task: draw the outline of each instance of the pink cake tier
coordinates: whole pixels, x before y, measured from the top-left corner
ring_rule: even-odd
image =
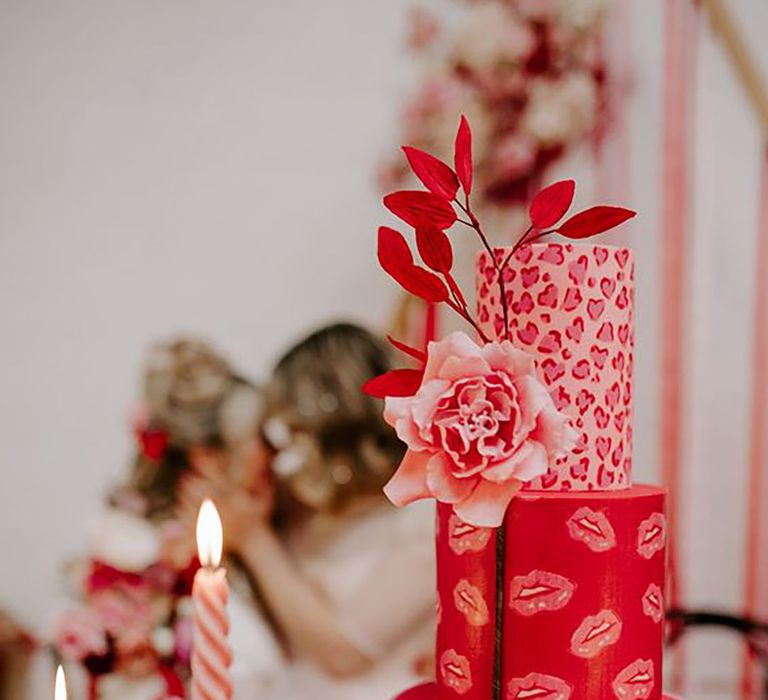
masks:
[[[557,406],[569,416],[580,437],[576,449],[513,499],[500,529],[479,528],[460,521],[450,505],[439,504],[437,522],[438,589],[437,682],[408,691],[401,700],[661,700],[664,611],[666,529],[664,490],[631,484],[632,380],[634,265],[632,253],[625,248],[552,243],[529,246],[513,256],[505,278],[511,340],[535,356],[539,373]],[[478,257],[477,284],[479,319],[488,337],[502,339],[505,334],[498,287],[489,255]],[[499,260],[509,251],[498,250]]]
[[[579,432],[579,443],[572,453],[558,462],[555,469],[525,487],[534,490],[618,490],[631,486],[632,389],[634,280],[634,257],[628,249],[594,245],[552,244],[527,245],[517,252],[506,269],[505,282],[509,313],[509,336],[514,343],[537,357],[540,377],[547,386],[557,407],[571,418],[571,423]],[[489,337],[502,337],[503,317],[495,269],[488,253],[484,252],[477,259],[478,316],[481,326]],[[498,249],[498,258],[508,253]]]

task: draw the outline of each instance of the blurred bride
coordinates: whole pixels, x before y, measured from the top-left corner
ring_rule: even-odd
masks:
[[[381,418],[381,405],[359,391],[365,380],[387,369],[387,354],[368,332],[355,326],[341,324],[323,328],[296,345],[278,363],[267,389],[263,426],[241,462],[249,464],[249,483],[231,478],[226,454],[217,449],[196,449],[192,458],[195,474],[182,479],[180,502],[185,519],[191,519],[203,497],[213,497],[221,512],[228,551],[252,584],[254,594],[282,650],[282,662],[274,664],[267,690],[257,690],[257,683],[235,691],[238,698],[294,700],[386,700],[428,672],[433,639],[435,594],[433,540],[434,512],[428,504],[397,511],[382,497],[382,488],[402,455],[400,444]],[[254,658],[234,640],[235,659]],[[235,609],[232,616],[246,614]]]

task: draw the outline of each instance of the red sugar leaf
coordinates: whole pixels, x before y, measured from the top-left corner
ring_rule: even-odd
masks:
[[[449,166],[437,158],[419,149],[404,145],[403,150],[414,173],[429,191],[449,201],[454,199],[459,186],[457,176]]]
[[[416,231],[416,240],[419,253],[422,259],[427,266],[433,270],[443,273],[451,271],[453,263],[453,253],[450,241],[447,236],[442,230],[434,228],[418,228]]]
[[[427,270],[414,264],[411,252],[405,239],[399,232],[383,225],[378,232],[378,259],[383,269],[407,291],[427,301],[436,302],[441,302],[449,299],[449,292],[446,286],[438,276]]]
[[[446,273],[446,279],[451,290],[462,306],[466,306],[466,301],[461,290],[456,281],[450,273]]]
[[[550,185],[542,190],[534,197],[529,209],[530,221],[535,228],[544,229],[554,225],[565,215],[573,200],[575,189],[575,182],[571,180],[563,180]]]
[[[466,195],[468,196],[471,190],[473,169],[472,162],[472,139],[470,126],[466,118],[462,115],[455,141],[454,164],[456,173]]]
[[[390,335],[387,335],[387,338],[392,345],[400,351],[422,363],[426,363],[427,357],[426,353],[423,351],[406,344],[396,339]]]
[[[413,267],[413,257],[407,242],[400,232],[391,228],[385,226],[381,226],[378,231],[378,260],[383,269],[392,276],[396,278],[404,271]]]
[[[558,229],[559,233],[565,237],[573,239],[583,239],[602,233],[615,227],[635,216],[636,212],[621,207],[601,205],[593,207],[578,213],[569,219]]]
[[[424,374],[423,370],[407,369],[395,369],[378,376],[366,382],[362,388],[364,393],[375,398],[385,398],[389,396],[406,397],[414,395],[421,385]]]
[[[398,191],[385,196],[383,201],[385,206],[398,217],[416,229],[423,226],[444,229],[450,227],[456,220],[457,216],[452,206],[443,198],[431,192],[419,191]]]
[[[411,269],[406,271],[402,278],[397,280],[403,287],[407,291],[427,301],[436,303],[446,301],[449,297],[449,293],[448,289],[441,279],[433,273],[423,268],[414,265]]]

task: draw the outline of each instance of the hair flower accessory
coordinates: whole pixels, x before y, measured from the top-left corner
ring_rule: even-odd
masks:
[[[385,417],[409,448],[400,466],[385,488],[385,493],[398,506],[422,498],[433,497],[442,502],[454,504],[454,510],[463,521],[476,526],[495,527],[501,525],[508,503],[523,483],[545,474],[553,461],[573,447],[577,437],[566,416],[557,410],[545,387],[536,377],[533,357],[506,341],[478,345],[462,332],[455,332],[443,340],[430,344],[422,384],[412,397],[387,397]]]
[[[533,197],[529,207],[529,225],[509,250],[493,249],[473,207],[471,197],[473,181],[472,134],[468,121],[462,116],[455,139],[453,167],[418,148],[403,147],[407,162],[427,191],[400,191],[384,196],[384,207],[414,230],[414,246],[397,230],[383,225],[378,231],[378,258],[381,266],[405,291],[433,304],[445,303],[476,331],[480,345],[463,333],[454,333],[441,341],[430,344],[426,352],[390,337],[391,344],[418,363],[420,368],[395,369],[368,381],[362,389],[371,396],[386,399],[385,417],[408,447],[406,455],[384,492],[398,506],[427,496],[452,505],[457,515],[469,524],[484,527],[501,526],[508,503],[523,484],[545,474],[555,461],[574,447],[577,436],[538,377],[534,358],[511,343],[509,298],[505,289],[510,261],[525,246],[555,234],[571,240],[587,239],[610,230],[635,216],[635,212],[618,206],[594,206],[566,218],[575,194],[574,180],[554,182]],[[472,312],[453,274],[455,258],[451,241],[455,225],[464,226],[475,234],[491,259],[489,283],[497,287],[503,315],[495,329],[498,340],[489,337]]]

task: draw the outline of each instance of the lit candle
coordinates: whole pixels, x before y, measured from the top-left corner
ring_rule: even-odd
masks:
[[[67,700],[67,694],[65,677],[63,669],[60,664],[57,669],[55,679],[54,700]]]
[[[192,700],[229,700],[233,693],[229,670],[232,658],[228,642],[229,621],[226,608],[229,591],[224,568],[220,567],[223,543],[222,525],[216,508],[210,500],[205,500],[201,506],[197,522],[197,543],[199,557],[202,567],[196,574],[193,587],[194,613],[194,645],[191,663],[192,675]]]

